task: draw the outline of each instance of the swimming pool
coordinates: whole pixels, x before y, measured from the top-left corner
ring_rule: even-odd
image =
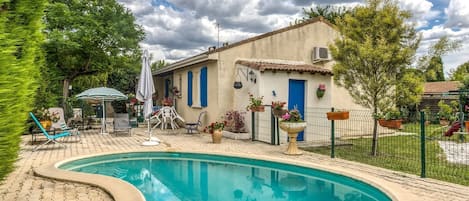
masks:
[[[129,153],[111,154],[75,160],[59,165],[60,169],[111,176],[127,181],[139,189],[147,201],[200,200],[206,201],[223,200],[255,201],[314,200],[348,201],[359,200],[373,200],[384,201],[391,200],[389,196],[378,189],[366,183],[352,178],[329,172],[305,167],[263,160],[228,156],[204,154],[171,152],[135,152]]]

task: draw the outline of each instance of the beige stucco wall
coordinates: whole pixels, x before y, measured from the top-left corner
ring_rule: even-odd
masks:
[[[323,22],[316,22],[275,34],[226,49],[217,52],[209,53],[209,59],[218,60],[217,62],[199,64],[190,66],[174,71],[173,76],[175,86],[179,85],[179,78],[183,86],[179,86],[183,97],[176,99],[177,111],[188,121],[195,121],[200,111],[205,110],[209,112],[204,120],[204,126],[211,122],[221,119],[221,117],[227,110],[234,109],[242,110],[246,107],[248,99],[248,91],[256,95],[261,94],[265,96],[264,103],[269,105],[272,100],[288,100],[288,78],[310,80],[307,83],[307,91],[312,92],[307,94],[307,107],[325,107],[358,108],[351,100],[351,98],[335,86],[332,86],[329,76],[313,75],[309,73],[303,73],[305,74],[278,72],[274,75],[268,75],[269,71],[262,74],[256,71],[258,79],[257,85],[247,81],[244,76],[240,75],[244,87],[238,91],[233,88],[233,83],[237,78],[236,73],[235,62],[239,59],[287,60],[307,63],[312,64],[311,55],[314,47],[328,47],[338,35],[337,31],[327,24]],[[189,68],[197,72],[203,65],[208,67],[208,108],[187,107],[187,72]],[[315,95],[315,90],[320,82],[327,84],[327,90],[325,96],[319,101]],[[155,81],[161,99],[164,95],[164,82]],[[331,70],[333,62],[330,61],[326,62],[316,63],[314,64]],[[280,86],[277,90],[277,97],[272,97],[272,86]],[[278,77],[282,77],[284,84],[278,84]],[[194,100],[198,99],[198,93],[194,93]],[[340,95],[331,95],[337,91]]]
[[[235,100],[234,93],[235,90],[232,86],[235,79],[235,62],[239,59],[273,59],[299,61],[311,64],[311,54],[314,47],[325,47],[333,43],[333,39],[338,36],[337,32],[330,26],[322,22],[315,22],[317,23],[308,24],[299,28],[293,29],[234,47],[223,51],[210,54],[209,57],[215,59],[219,58],[221,62],[219,74],[219,78],[220,82],[218,86],[220,109],[227,108],[233,108]],[[331,69],[332,62],[318,63],[328,69]]]
[[[332,96],[331,91],[332,83],[329,75],[325,75],[293,72],[289,73],[280,71],[278,72],[267,71],[262,73],[256,70],[253,70],[257,75],[258,80],[256,84],[244,80],[242,89],[235,90],[234,97],[234,108],[244,110],[249,103],[249,92],[255,96],[263,96],[263,103],[269,105],[273,101],[283,101],[288,102],[289,79],[300,80],[305,80],[305,103],[304,120],[308,122],[315,122],[323,120],[323,118],[317,118],[317,115],[307,115],[314,111],[308,111],[309,108],[330,108]],[[259,127],[256,132],[260,138],[270,136],[270,109],[267,108],[265,113],[256,113],[255,122]],[[322,98],[318,98],[316,95],[316,90],[320,84],[326,84],[326,92]],[[318,139],[317,133],[307,129],[305,131],[304,139],[307,140]],[[247,127],[250,132],[251,128],[252,119],[249,111],[245,117]],[[286,141],[286,134],[282,130],[281,135],[281,142]],[[247,67],[238,64],[236,67],[242,69],[247,69]],[[272,91],[275,91],[275,97],[272,92]],[[284,108],[288,108],[288,104]]]
[[[217,105],[218,105],[217,91],[218,79],[216,79],[217,73],[216,63],[212,62],[193,65],[188,68],[181,69],[177,70],[173,73],[173,77],[175,81],[175,84],[181,92],[181,97],[176,99],[176,109],[181,116],[188,122],[196,122],[199,114],[203,111],[207,111],[207,113],[202,120],[203,126],[206,126],[211,120],[215,120],[221,116],[219,113]],[[200,71],[202,67],[207,67],[208,87],[208,106],[202,108],[200,105],[200,93],[199,89]],[[188,91],[187,75],[188,71],[193,71],[193,83],[192,87],[193,95],[193,105],[191,106],[187,105],[188,99],[187,95]]]

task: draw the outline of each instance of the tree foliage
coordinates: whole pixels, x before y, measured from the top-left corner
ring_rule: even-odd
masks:
[[[108,77],[103,75],[128,65],[116,61],[123,61],[136,64],[136,61],[131,61],[127,59],[121,59],[129,57],[134,58],[141,54],[137,43],[143,39],[143,33],[142,28],[135,24],[135,19],[132,13],[114,0],[104,0],[100,1],[86,0],[79,1],[57,0],[52,0],[47,9],[45,18],[46,24],[47,42],[45,46],[47,53],[47,64],[56,75],[63,83],[62,93],[64,98],[68,97],[68,87],[71,82],[80,77],[94,76],[96,78],[102,79],[100,83],[106,84]]]
[[[344,16],[344,15],[352,12],[353,11],[351,8],[343,7],[339,7],[328,5],[322,7],[319,5],[315,6],[317,7],[307,9],[303,7],[303,15],[305,16],[302,20],[310,19],[315,18],[321,16],[333,24],[336,24],[338,20]]]
[[[405,74],[412,71],[407,71],[413,59],[420,40],[413,26],[406,23],[406,20],[410,18],[410,13],[400,10],[394,1],[388,0],[368,0],[366,6],[358,6],[350,13],[345,14],[343,18],[338,20],[336,24],[341,36],[341,37],[335,40],[335,44],[330,46],[331,52],[336,62],[333,69],[335,83],[346,88],[356,103],[368,108],[372,109],[374,113],[383,112],[391,106],[396,106],[398,98],[397,94],[397,90],[408,89],[406,85],[400,84],[400,79],[404,78],[407,80],[412,79],[412,74]],[[377,121],[374,121],[372,154],[376,156],[377,146]],[[410,89],[406,91],[413,95],[418,96],[414,91]],[[413,83],[419,85],[422,83]]]
[[[151,70],[154,71],[162,68],[170,64],[167,62],[163,59],[164,60],[159,60],[151,64]]]
[[[464,80],[466,75],[469,75],[469,61],[468,61],[463,64],[459,65],[455,70],[450,71],[450,79],[454,81],[462,81]]]
[[[7,174],[13,170],[13,164],[17,158],[21,134],[26,130],[26,121],[28,118],[28,112],[31,111],[35,93],[37,88],[37,81],[40,75],[39,70],[44,64],[44,55],[40,46],[44,42],[44,38],[41,32],[43,25],[41,20],[44,10],[45,0],[18,0],[14,1],[4,0],[0,2],[0,45],[2,48],[0,52],[0,113],[4,117],[0,119],[0,162],[0,181]]]
[[[445,55],[450,52],[458,50],[461,46],[461,41],[457,40],[450,40],[447,36],[443,36],[435,43],[431,45],[429,49],[427,54],[419,59],[418,65],[420,70],[421,69],[424,73],[427,82],[438,81],[445,81],[444,75],[443,64],[441,57]]]

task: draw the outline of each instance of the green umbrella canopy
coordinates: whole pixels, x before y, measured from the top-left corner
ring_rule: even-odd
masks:
[[[100,87],[98,88],[94,88],[86,90],[83,92],[75,96],[79,99],[90,100],[98,100],[102,101],[103,108],[102,125],[101,130],[101,134],[107,134],[106,131],[105,118],[106,120],[105,113],[105,109],[104,105],[105,101],[124,100],[126,100],[128,97],[122,93],[117,90],[112,88]]]
[[[104,87],[97,87],[99,88],[94,88],[86,90],[83,92],[75,96],[79,99],[90,100],[114,101],[115,100],[126,100],[128,97],[116,89]]]

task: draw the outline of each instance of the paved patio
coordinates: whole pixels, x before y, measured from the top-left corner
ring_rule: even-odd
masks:
[[[129,137],[125,134],[117,135],[100,135],[98,130],[93,130],[82,132],[82,141],[78,143],[76,138],[67,138],[64,142],[68,148],[63,148],[57,145],[48,145],[36,152],[32,152],[31,135],[23,136],[22,147],[16,170],[10,174],[0,186],[0,200],[11,201],[33,201],[37,200],[48,201],[63,201],[113,200],[111,196],[103,190],[96,187],[82,184],[52,180],[39,177],[33,174],[33,169],[42,165],[76,156],[117,151],[143,151],[147,150],[164,151],[189,151],[212,152],[232,154],[242,154],[261,157],[265,157],[316,164],[334,169],[355,172],[364,178],[380,178],[381,184],[392,191],[397,190],[400,195],[410,195],[402,200],[437,201],[447,200],[456,201],[469,200],[469,187],[428,179],[422,179],[417,176],[383,169],[339,159],[330,159],[329,157],[306,152],[303,156],[288,156],[281,153],[286,149],[286,145],[274,146],[259,142],[233,140],[224,138],[222,144],[212,144],[209,134],[183,134],[186,130],[172,130],[163,132],[159,129],[154,132],[164,143],[158,146],[148,147],[140,146],[146,137],[145,128],[135,128],[133,136]]]

